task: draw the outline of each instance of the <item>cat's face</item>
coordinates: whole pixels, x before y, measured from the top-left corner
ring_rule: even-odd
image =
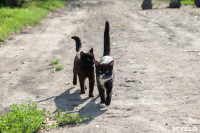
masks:
[[[87,66],[93,66],[94,64],[95,57],[94,59],[93,49],[91,48],[89,52],[86,53],[86,52],[81,51],[80,56],[81,54],[81,63],[82,61],[84,65]]]
[[[102,79],[107,79],[111,77],[112,75],[113,68],[114,62],[115,61],[112,61],[108,64],[103,64],[103,65],[98,62],[99,61],[94,61],[96,68],[96,74],[97,78]]]

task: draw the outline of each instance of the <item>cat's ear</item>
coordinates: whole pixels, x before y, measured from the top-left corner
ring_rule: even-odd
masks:
[[[113,67],[114,65],[114,61],[111,61],[109,64],[109,66]]]
[[[85,54],[84,50],[83,52],[82,50],[80,53],[81,56]]]
[[[89,52],[93,54],[93,49],[92,47],[89,51]]]
[[[95,60],[94,63],[96,67],[100,65],[100,63],[99,62]]]

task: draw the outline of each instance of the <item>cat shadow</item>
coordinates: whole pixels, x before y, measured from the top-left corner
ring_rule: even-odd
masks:
[[[56,96],[54,101],[58,109],[61,109],[61,112],[65,112],[67,109],[69,113],[78,113],[82,116],[89,116],[91,118],[90,120],[85,122],[85,124],[89,124],[94,118],[99,116],[106,112],[108,110],[105,108],[100,108],[99,102],[96,102],[96,100],[100,97],[98,96],[97,96],[93,98],[88,97],[84,98],[81,98],[80,94],[80,90],[79,89],[72,93],[69,92],[73,89],[75,88],[73,87],[71,87],[63,93],[58,96]],[[52,113],[56,113],[58,111],[56,110]],[[83,94],[86,95],[88,94]]]
[[[94,98],[84,106],[84,107],[77,111],[81,116],[87,116],[91,118],[90,120],[85,122],[85,124],[89,124],[93,119],[99,116],[108,111],[108,109],[106,108],[100,108],[100,103],[96,103],[95,101],[100,97],[98,96]]]
[[[75,108],[81,104],[82,104],[88,100],[89,98],[90,97],[85,98],[81,98],[80,95],[80,90],[76,90],[75,92],[71,93],[70,92],[71,90],[75,88],[76,87],[72,87],[68,89],[63,93],[58,96],[55,97],[54,101],[56,105],[56,106],[59,110],[60,108],[62,112],[65,112],[67,109],[69,113],[74,112]],[[56,113],[58,111],[56,110],[52,113]]]
[[[61,109],[61,112],[65,112],[66,110],[70,113],[78,113],[82,116],[88,116],[91,118],[90,120],[85,122],[85,124],[89,124],[94,118],[99,116],[106,112],[108,110],[105,108],[100,108],[99,102],[96,102],[96,100],[100,97],[98,96],[97,96],[93,98],[88,97],[84,98],[81,98],[80,90],[78,89],[74,91],[72,90],[76,87],[71,87],[64,92],[58,96],[53,96],[36,102],[38,102],[38,103],[47,101],[54,98],[54,101],[57,108],[53,113],[54,115],[57,111],[57,109]],[[73,91],[71,94],[70,91]],[[86,94],[85,94],[83,95],[88,95]]]

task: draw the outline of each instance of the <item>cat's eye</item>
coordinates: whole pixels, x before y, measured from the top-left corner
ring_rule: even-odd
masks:
[[[107,74],[109,71],[106,71]]]
[[[102,73],[101,69],[99,72]]]

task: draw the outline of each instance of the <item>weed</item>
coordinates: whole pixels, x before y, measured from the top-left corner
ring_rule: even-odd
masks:
[[[85,121],[90,120],[90,117],[83,117],[78,114],[80,113],[74,114],[69,114],[67,110],[64,114],[61,114],[61,109],[57,109],[58,112],[57,113],[54,117],[56,118],[56,119],[60,124],[61,125],[63,126],[68,125],[78,125],[84,122]]]
[[[184,5],[194,5],[194,0],[181,0],[181,4]],[[170,2],[172,0],[164,0]]]
[[[59,65],[57,66],[56,67],[56,71],[59,71],[63,69],[63,66]]]
[[[39,130],[42,126],[46,116],[49,115],[49,111],[48,113],[45,108],[43,110],[39,110],[34,102],[30,101],[29,100],[27,105],[23,104],[19,104],[21,105],[19,106],[16,104],[11,105],[11,110],[9,114],[7,111],[6,115],[0,115],[0,133],[3,132],[15,133],[18,132],[27,132],[27,133],[31,132],[35,132]]]
[[[51,65],[54,65],[59,63],[61,61],[57,58],[56,60],[51,61]]]

